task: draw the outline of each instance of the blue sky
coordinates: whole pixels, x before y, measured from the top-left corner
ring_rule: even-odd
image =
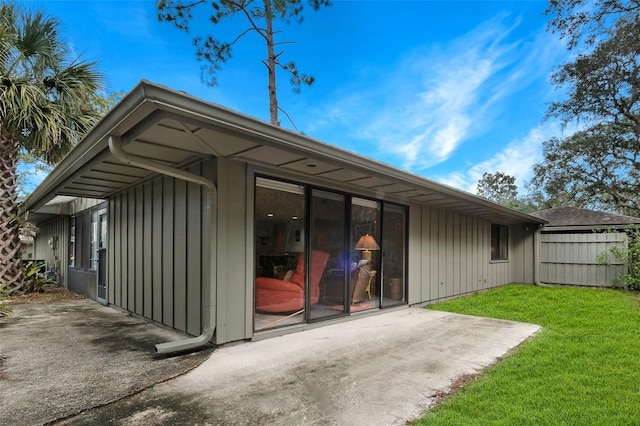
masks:
[[[333,6],[316,11],[306,10],[303,24],[278,25],[281,41],[296,41],[284,46],[283,61],[295,60],[300,70],[316,77],[314,85],[294,94],[284,73],[280,73],[278,84],[279,105],[290,115],[298,129],[313,138],[351,150],[426,177],[472,192],[483,173],[501,171],[515,176],[522,192],[523,182],[531,177],[532,165],[541,160],[542,141],[564,133],[557,121],[542,121],[549,103],[561,96],[548,81],[553,68],[568,58],[564,43],[546,30],[546,1],[388,1],[333,0]],[[82,59],[96,61],[106,77],[108,91],[129,91],[141,79],[150,80],[268,121],[267,74],[262,62],[266,49],[261,40],[249,36],[234,48],[233,57],[218,74],[219,86],[211,88],[201,82],[201,64],[195,60],[192,36],[214,34],[227,41],[245,27],[241,17],[215,27],[200,16],[189,35],[156,19],[155,1],[47,1],[38,4],[60,21],[62,35]],[[281,115],[282,126],[292,128],[285,116]]]

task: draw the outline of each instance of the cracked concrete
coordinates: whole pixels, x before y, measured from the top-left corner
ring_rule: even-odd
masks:
[[[82,413],[63,422],[69,425],[115,424],[138,425],[164,425],[187,424],[219,425],[402,425],[429,409],[458,378],[477,374],[497,361],[538,331],[540,327],[535,325],[467,316],[415,308],[409,308],[260,341],[220,347],[201,365],[184,375],[155,386],[116,403]]]

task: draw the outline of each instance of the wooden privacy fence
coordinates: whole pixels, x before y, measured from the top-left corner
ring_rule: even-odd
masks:
[[[618,275],[626,272],[626,266],[619,260],[614,258],[609,252],[612,247],[625,248],[627,243],[627,237],[625,233],[585,233],[583,234],[542,234],[540,242],[540,280],[544,283],[593,286],[612,286],[616,284]],[[607,253],[609,264],[598,264],[598,257],[599,253]]]

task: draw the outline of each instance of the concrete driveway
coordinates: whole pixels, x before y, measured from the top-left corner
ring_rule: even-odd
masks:
[[[78,425],[112,424],[143,425],[207,424],[212,425],[402,425],[428,410],[460,378],[478,374],[539,330],[540,326],[432,311],[416,308],[409,308],[270,339],[219,348],[202,364],[184,375],[146,389],[132,396],[65,420],[61,424]],[[108,383],[99,381],[88,381],[87,389],[97,389]],[[74,358],[91,363],[92,355],[83,356],[79,350]],[[66,384],[62,383],[57,392],[66,394]],[[50,356],[59,356],[56,348]],[[59,370],[51,374],[65,375]],[[26,393],[23,398],[34,399]]]
[[[64,302],[12,305],[13,313],[8,317],[0,318],[0,425],[30,425],[47,423],[75,415],[85,410],[113,402],[183,373],[197,366],[211,354],[212,350],[180,357],[162,359],[154,357],[154,343],[185,338],[181,334],[169,331],[92,301],[84,299]]]

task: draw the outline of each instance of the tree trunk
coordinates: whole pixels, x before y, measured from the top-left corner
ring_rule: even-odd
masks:
[[[270,0],[264,0],[264,5],[266,24],[267,52],[268,84],[269,99],[270,119],[270,123],[278,126],[280,125],[278,117],[278,105],[276,91],[276,57],[274,44],[273,23],[273,14]]]
[[[13,138],[0,131],[0,284],[6,285],[10,293],[17,293],[24,292],[22,278],[21,258],[20,223],[18,219],[17,188],[17,167],[18,147]]]

